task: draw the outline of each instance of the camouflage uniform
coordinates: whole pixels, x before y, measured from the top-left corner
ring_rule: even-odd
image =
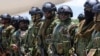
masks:
[[[53,30],[56,25],[57,25],[59,20],[56,18],[51,22],[51,23],[47,29],[46,32],[46,39],[45,39],[47,46],[48,49],[47,50],[49,55],[52,54],[53,54],[52,40],[53,37],[52,36]],[[51,51],[48,51],[50,50],[51,48]],[[50,49],[49,47],[50,45]],[[52,52],[51,54],[50,52],[51,52]]]
[[[30,27],[28,36],[28,40],[29,48],[31,48],[31,52],[32,56],[41,56],[41,37],[39,36],[41,27],[42,27],[43,21],[42,23],[43,12],[37,7],[32,7],[30,11],[29,12],[30,16],[31,15],[33,25]],[[31,41],[30,42],[30,40],[31,40]]]
[[[28,37],[28,42],[27,40],[29,48],[32,52],[32,55],[36,55],[36,51],[39,52],[39,55],[41,53],[40,50],[40,40],[38,36],[38,34],[42,24],[44,23],[40,22],[37,24],[32,26],[29,30]],[[37,51],[37,50],[38,50],[39,51]]]
[[[94,25],[95,27],[93,19],[94,17],[94,13],[92,11],[92,7],[99,2],[96,0],[92,2],[91,1],[93,0],[88,0],[90,1],[86,1],[84,5],[84,9],[85,19],[80,22],[81,24],[79,26],[78,31],[76,35],[76,37],[77,43],[76,48],[77,46],[76,51],[79,56],[83,56],[86,55],[85,49],[87,46],[91,38],[92,33],[94,29]]]
[[[100,56],[100,43],[99,45],[100,41],[100,3],[99,3],[94,6],[92,11],[96,14],[94,20],[95,24],[94,31],[92,34],[92,36],[91,40],[88,45],[87,48],[88,50],[92,49],[96,49],[96,53],[95,51],[94,56]]]
[[[53,34],[53,40],[52,38],[54,49],[55,47],[54,52],[54,53],[58,55],[59,56],[63,55],[64,56],[69,56],[70,54],[69,55],[69,50],[71,47],[71,40],[69,32],[69,30],[71,22],[71,17],[73,17],[73,13],[71,8],[69,6],[65,5],[59,7],[57,12],[59,20],[60,20],[60,24],[59,22],[54,29]]]
[[[97,49],[97,53],[96,51],[95,56],[100,56],[99,52],[100,53],[99,47],[100,49],[100,43],[99,45],[100,41],[100,32],[98,31],[94,31],[92,35],[92,38],[88,45],[86,49],[88,49],[88,51],[91,49]]]
[[[12,52],[14,52],[14,53],[11,54],[14,56],[14,54],[18,56],[22,56],[26,55],[26,54],[28,50],[28,42],[27,44],[28,37],[28,33],[29,19],[26,17],[20,17],[20,20],[18,25],[19,27],[20,28],[16,31],[15,32],[12,36],[12,43],[11,48],[12,46]],[[15,50],[16,49],[14,45],[13,47],[13,44],[16,45],[16,46],[18,50],[15,52]]]
[[[75,36],[76,32],[77,34],[78,28],[77,24],[72,24],[71,26],[70,24],[69,32],[71,39],[71,46],[75,47],[74,44]]]
[[[12,39],[11,36],[12,35],[14,31],[14,27],[12,25],[8,25],[10,26],[7,26],[5,29],[4,26],[1,26],[0,29],[0,41],[2,42],[0,42],[2,50],[3,51],[7,51],[5,50],[10,48],[11,40]]]
[[[76,35],[77,44],[76,42],[76,51],[78,54],[79,55],[84,55],[84,51],[89,42],[91,38],[91,34],[93,30],[93,29],[89,32],[85,32],[91,29],[92,28],[94,28],[94,22],[92,22],[88,25],[87,26],[83,26],[85,21],[83,19],[82,23],[83,22],[79,27],[78,32],[80,34]],[[81,27],[82,27],[82,28],[81,29]],[[83,35],[80,35],[81,34]]]
[[[54,28],[53,37],[53,42],[55,49],[54,51],[59,54],[61,54],[65,53],[66,55],[66,56],[70,55],[68,54],[69,52],[69,50],[71,47],[70,43],[71,45],[70,40],[70,38],[67,31],[68,31],[69,26],[71,22],[71,19],[68,19],[64,21],[57,24],[58,25]],[[66,34],[66,32],[67,32],[67,33]]]
[[[28,31],[29,30],[23,31],[21,31],[20,29],[18,30],[14,33],[12,37],[13,37],[12,42],[12,44],[16,44],[18,47],[18,51],[19,52],[15,53],[15,56],[16,56],[16,55],[21,56],[26,54],[28,43],[27,45],[27,41],[28,35],[27,37]]]
[[[0,33],[0,49],[2,50],[0,50],[3,54],[10,55],[10,51],[9,53],[10,50],[11,38],[11,36],[14,31],[14,27],[10,24],[11,22],[11,15],[7,13],[0,15],[1,20]]]
[[[50,52],[52,52],[52,39],[51,41],[52,37],[52,34],[54,27],[58,22],[57,23],[58,19],[55,17],[50,20],[46,19],[43,23],[42,28],[40,30],[44,39],[43,38],[45,48],[48,55],[51,56],[49,55],[54,54]]]
[[[53,56],[50,54],[54,53],[51,51],[49,51],[53,48],[49,46],[53,45],[50,43],[52,42],[51,39],[53,28],[55,25],[54,21],[57,20],[55,18],[56,14],[57,13],[55,13],[57,9],[56,8],[55,4],[54,4],[50,2],[46,2],[46,4],[45,2],[42,8],[42,9],[44,13],[45,18],[41,31],[42,29],[42,35],[41,33],[44,43],[44,48],[46,51],[47,55],[45,56]]]

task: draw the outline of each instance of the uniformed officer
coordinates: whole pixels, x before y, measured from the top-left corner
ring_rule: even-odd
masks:
[[[11,22],[11,18],[10,14],[6,13],[1,15],[0,16],[1,20],[0,33],[0,47],[2,52],[7,53],[8,52],[9,49],[10,51],[9,47],[10,49],[11,40],[11,36],[14,30],[14,27],[10,24]],[[5,54],[7,55],[9,54]]]
[[[81,13],[78,15],[78,18],[79,22],[80,22],[85,19],[85,15]]]
[[[79,56],[84,56],[85,55],[85,51],[84,50],[88,44],[90,40],[91,36],[92,31],[93,33],[94,27],[94,23],[93,19],[94,17],[94,13],[92,11],[92,7],[99,2],[96,0],[97,1],[87,0],[84,5],[84,8],[85,20],[81,21],[80,23],[81,23],[78,29],[78,31],[76,35],[77,44],[76,47],[77,45],[76,52],[77,52]]]
[[[94,51],[92,51],[92,53],[94,52],[94,55],[96,56],[100,56],[99,52],[100,54],[100,48],[99,50],[100,46],[100,43],[99,45],[100,41],[100,3],[96,4],[98,5],[93,6],[93,10],[92,10],[95,14],[94,18],[95,26],[94,31],[93,31],[91,40],[88,46],[87,47],[88,51],[90,51],[91,52],[90,50],[92,49],[96,49],[97,51],[96,52]]]
[[[30,16],[31,14],[31,19],[33,23],[34,24],[30,27],[29,32],[29,36],[28,34],[29,38],[27,39],[31,39],[29,40],[29,44],[31,47],[33,44],[32,56],[41,56],[42,55],[41,52],[42,52],[41,49],[41,43],[40,45],[41,41],[40,43],[41,39],[42,38],[38,37],[40,30],[41,27],[43,23],[42,19],[43,15],[43,12],[37,7],[32,7],[30,11],[29,12]],[[30,41],[32,38],[34,40]]]
[[[44,46],[46,51],[48,54],[48,56],[50,56],[54,53],[50,50],[52,49],[51,46],[52,45],[51,42],[52,35],[53,29],[56,24],[56,19],[57,21],[56,16],[56,8],[55,4],[54,4],[50,2],[47,2],[43,4],[42,11],[43,9],[45,19],[43,25],[41,29],[42,30],[41,33],[42,37],[44,41],[44,45],[46,46]]]
[[[12,47],[12,50],[14,53],[12,53],[12,56],[16,56],[17,55],[17,56],[23,56],[26,55],[27,52],[28,51],[28,43],[27,40],[28,40],[28,27],[29,27],[29,19],[27,17],[22,17],[22,16],[20,17],[20,21],[19,21],[19,29],[12,36],[13,38],[12,38],[12,44],[11,47]],[[16,48],[15,48],[16,45]],[[17,49],[17,50],[16,50]]]
[[[53,34],[53,42],[55,50],[54,49],[55,54],[59,55],[58,56],[62,55],[69,56],[69,50],[71,47],[71,42],[68,30],[69,30],[69,26],[71,23],[71,17],[73,17],[73,13],[71,8],[69,7],[70,6],[64,5],[59,7],[57,12],[59,20],[60,20],[60,24],[59,22],[54,29]]]

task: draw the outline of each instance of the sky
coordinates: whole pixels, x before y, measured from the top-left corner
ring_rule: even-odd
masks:
[[[80,13],[84,13],[83,9],[84,11],[84,3],[87,1],[85,0],[72,0],[68,2],[65,2],[61,4],[56,5],[57,9],[59,6],[66,5],[70,6],[73,12],[73,16],[72,19],[77,19],[77,17]],[[22,13],[19,15],[26,16],[30,19],[31,19],[29,14],[26,12]],[[93,1],[95,0],[91,0]],[[99,0],[99,1],[100,1],[100,0]]]

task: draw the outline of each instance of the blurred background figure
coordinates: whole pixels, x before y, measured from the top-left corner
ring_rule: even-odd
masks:
[[[79,22],[80,22],[85,19],[85,15],[81,13],[78,15],[78,18]]]

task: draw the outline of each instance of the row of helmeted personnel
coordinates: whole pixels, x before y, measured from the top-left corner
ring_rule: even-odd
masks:
[[[31,14],[31,21],[25,16],[16,15],[14,16],[9,15],[11,14],[6,13],[1,15],[0,18],[1,18],[0,23],[0,56],[36,56],[100,56],[100,48],[99,50],[100,44],[99,45],[100,41],[100,4],[98,0],[87,0],[84,5],[84,15],[83,13],[79,14],[78,19],[79,20],[78,24],[73,23],[71,19],[72,16],[73,18],[73,12],[69,5],[64,5],[60,6],[57,10],[56,5],[50,2],[47,2],[43,4],[42,9],[40,9],[37,7],[32,7],[29,11],[30,16]],[[44,15],[44,19],[42,19],[43,17]]]

